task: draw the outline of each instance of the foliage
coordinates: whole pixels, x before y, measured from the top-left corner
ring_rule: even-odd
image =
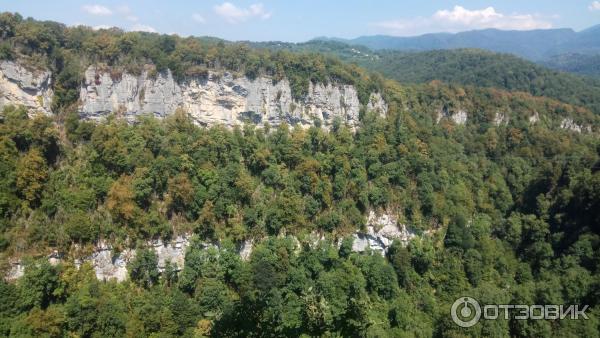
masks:
[[[600,82],[595,78],[578,77],[583,73],[595,75],[599,64],[598,56],[570,55],[559,56],[543,62],[539,65],[516,56],[477,49],[453,49],[424,51],[372,50],[362,46],[352,45],[340,42],[315,40],[304,43],[295,44],[287,43],[255,43],[255,46],[276,50],[285,49],[306,52],[318,52],[337,57],[365,68],[382,74],[401,83],[426,83],[437,80],[450,84],[466,86],[491,87],[511,91],[527,92],[533,95],[554,98],[568,103],[585,106],[597,113],[600,113]],[[567,71],[578,75],[560,72]]]
[[[70,27],[54,22],[23,19],[19,14],[0,13],[0,25],[6,33],[0,35],[0,56],[11,59],[21,55],[51,69],[56,73],[53,111],[66,110],[77,101],[78,92],[84,70],[92,63],[102,63],[113,67],[117,73],[125,70],[135,74],[141,72],[145,64],[153,65],[154,73],[170,71],[178,80],[193,76],[206,76],[208,69],[228,71],[254,78],[264,74],[272,76],[276,82],[285,78],[290,81],[293,96],[300,99],[307,94],[310,82],[326,83],[333,81],[355,85],[359,90],[360,102],[367,103],[370,93],[382,84],[371,81],[367,72],[355,66],[344,64],[337,59],[314,53],[297,54],[284,51],[271,52],[267,50],[250,49],[247,43],[233,43],[211,38],[183,37],[139,32],[125,32],[116,28],[96,30],[82,26]]]
[[[140,247],[130,265],[128,282],[98,281],[88,263],[76,268],[66,261],[54,267],[43,258],[28,263],[23,277],[14,283],[0,282],[0,336],[78,336],[82,337],[165,336],[265,337],[280,336],[598,336],[600,224],[600,158],[597,133],[598,119],[590,110],[551,99],[496,89],[441,84],[402,85],[388,80],[361,79],[365,72],[326,58],[249,49],[246,45],[139,33],[66,27],[3,14],[1,29],[12,50],[50,62],[61,51],[129,67],[149,62],[180,75],[207,66],[247,72],[298,76],[298,83],[335,75],[363,86],[380,86],[390,109],[385,117],[362,111],[360,125],[354,133],[341,123],[330,129],[247,125],[242,128],[198,127],[182,110],[162,120],[144,117],[129,125],[115,116],[98,125],[79,120],[69,111],[71,71],[66,71],[59,116],[30,118],[23,107],[4,107],[0,124],[0,259],[4,268],[15,255],[38,257],[52,249],[68,253],[88,250],[102,240],[112,242],[119,250]],[[453,324],[448,314],[454,299],[466,295],[497,304],[588,304],[590,321],[503,321],[481,323],[465,331]],[[395,242],[384,257],[372,252],[354,253],[350,237],[364,227],[370,211],[394,213],[417,237],[407,243]],[[147,241],[195,232],[180,272],[172,262],[159,269],[155,251],[142,248]],[[576,133],[559,127],[565,116],[594,127],[591,133]],[[438,113],[451,114],[462,109],[469,113],[468,123],[459,126],[446,118],[437,121]],[[248,260],[241,260],[236,250],[247,239],[256,243]],[[506,123],[493,123],[499,111],[508,114]],[[536,113],[541,117],[537,124],[528,122]],[[326,238],[315,243],[314,235]]]

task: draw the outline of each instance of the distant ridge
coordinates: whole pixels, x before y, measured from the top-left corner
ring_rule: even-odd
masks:
[[[438,49],[474,48],[484,49],[497,52],[510,53],[535,61],[546,59],[557,54],[570,53],[576,53],[591,54],[600,53],[600,24],[578,32],[569,28],[532,30],[524,31],[489,29],[467,31],[458,33],[434,33],[411,37],[400,37],[383,35],[363,36],[352,39],[344,39],[327,37],[317,39],[329,41],[339,41],[364,46],[374,50],[387,49],[410,51],[424,51]]]

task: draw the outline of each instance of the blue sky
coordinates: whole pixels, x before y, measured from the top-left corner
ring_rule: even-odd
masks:
[[[555,28],[567,27],[580,30],[600,23],[600,1],[589,0],[551,1],[530,0],[488,1],[365,1],[354,0],[336,1],[317,0],[277,1],[273,0],[185,1],[174,0],[153,2],[136,0],[122,1],[47,1],[22,0],[16,1],[0,0],[0,11],[16,11],[27,17],[58,21],[70,25],[82,24],[94,27],[116,26],[128,30],[156,31],[162,33],[176,33],[180,35],[214,36],[231,40],[263,40],[305,41],[318,36],[331,36],[349,38],[365,35],[382,34],[408,36],[432,32],[452,32],[485,28],[514,29]]]

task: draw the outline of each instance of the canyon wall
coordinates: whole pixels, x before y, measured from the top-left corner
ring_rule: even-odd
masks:
[[[91,66],[85,71],[85,80],[80,92],[81,107],[79,112],[84,119],[99,120],[114,112],[134,121],[137,115],[147,114],[162,118],[182,107],[198,125],[211,125],[220,124],[230,127],[248,122],[259,124],[267,122],[272,125],[277,125],[283,122],[293,125],[310,126],[318,119],[326,127],[331,125],[336,117],[354,129],[358,125],[360,105],[356,89],[352,85],[310,83],[307,95],[301,99],[295,99],[288,80],[275,81],[271,78],[262,76],[252,79],[245,77],[235,77],[229,72],[222,73],[208,72],[206,76],[191,77],[179,82],[175,80],[170,72],[158,73],[151,75],[149,71],[144,71],[139,75],[124,73],[116,74],[109,69]],[[372,93],[367,109],[379,111],[383,116],[387,111],[387,106],[380,94]]]
[[[376,254],[384,255],[395,240],[406,244],[417,235],[408,230],[406,226],[397,222],[397,217],[393,214],[384,213],[378,214],[369,212],[365,231],[356,231],[352,236],[352,251],[357,252],[371,251]],[[128,276],[127,264],[136,256],[136,249],[126,249],[120,252],[115,252],[109,244],[100,241],[89,256],[74,258],[67,258],[55,251],[49,254],[47,258],[51,264],[57,264],[65,260],[72,260],[77,267],[86,262],[92,266],[98,279],[103,280],[114,279],[118,281],[126,280]],[[159,271],[163,270],[169,262],[180,270],[184,267],[185,254],[192,241],[192,235],[182,235],[166,242],[160,240],[150,241],[144,245],[157,253]],[[4,276],[6,280],[16,280],[24,274],[25,264],[22,260],[16,258],[11,260],[9,269]],[[248,260],[256,243],[252,240],[245,240],[239,247],[237,252],[243,260]],[[310,237],[315,239],[313,245],[326,238],[321,234],[313,233]],[[218,248],[220,243],[209,243],[201,242],[201,247],[207,248],[212,247]],[[293,237],[300,249],[300,241]],[[341,238],[336,244],[341,246]]]
[[[7,105],[24,105],[28,110],[31,116],[39,113],[48,115],[51,114],[51,106],[53,94],[51,78],[51,72],[43,70],[35,70],[30,67],[26,67],[16,61],[0,61],[0,109]]]

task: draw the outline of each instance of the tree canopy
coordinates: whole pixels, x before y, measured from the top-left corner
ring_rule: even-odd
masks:
[[[0,264],[3,271],[14,257],[24,257],[25,275],[13,283],[0,280],[0,336],[154,337],[393,336],[599,336],[600,147],[597,135],[598,117],[587,108],[551,99],[497,89],[443,84],[439,81],[405,86],[326,57],[252,49],[246,45],[171,36],[66,26],[1,14],[0,34],[12,57],[26,57],[58,69],[55,116],[29,116],[24,107],[5,107],[0,118]],[[148,63],[184,75],[204,67],[221,67],[252,76],[252,70],[304,80],[340,79],[364,88],[379,86],[389,107],[386,117],[363,110],[355,133],[340,123],[330,129],[249,125],[233,128],[196,126],[182,109],[160,120],[142,115],[131,125],[115,115],[98,124],[80,120],[73,108],[73,83],[79,86],[80,66],[101,60],[124,68]],[[455,325],[448,313],[454,300],[467,294],[487,304],[587,304],[590,320],[524,321],[514,319],[482,322],[466,330]],[[417,236],[407,243],[395,242],[384,257],[373,252],[353,253],[351,235],[365,226],[369,211],[392,213]],[[115,251],[137,248],[137,255],[128,265],[129,278],[123,283],[97,280],[89,262],[76,266],[68,259],[91,252],[100,241],[112,243]],[[147,244],[151,240],[168,240],[181,234],[195,234],[180,272],[172,262],[159,266],[157,255]],[[593,131],[579,133],[559,127],[564,117],[593,126]],[[241,259],[236,249],[247,239],[257,243],[247,261]],[[437,114],[468,111],[468,120],[463,126]],[[67,259],[54,266],[45,258],[50,249],[64,253]],[[507,114],[506,122],[495,123],[498,113]],[[310,234],[323,235],[324,241],[312,242]]]

